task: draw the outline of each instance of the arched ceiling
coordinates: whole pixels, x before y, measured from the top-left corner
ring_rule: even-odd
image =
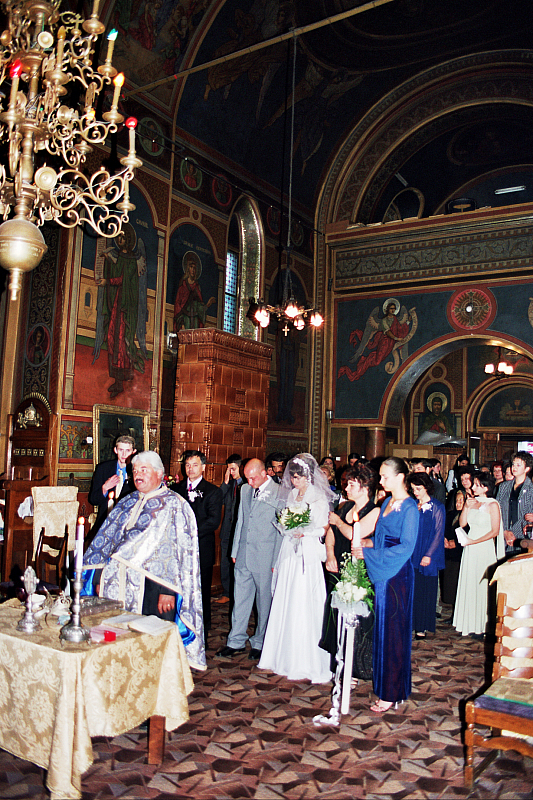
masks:
[[[459,58],[479,53],[528,50],[531,46],[530,0],[445,0],[394,0],[297,38],[295,89],[286,81],[290,43],[280,42],[233,59],[231,54],[297,28],[364,5],[362,0],[124,0],[110,0],[104,11],[109,26],[116,23],[122,36],[116,47],[117,66],[124,67],[137,101],[147,101],[143,88],[163,79],[163,83],[147,91],[162,116],[175,123],[175,143],[186,152],[206,152],[234,173],[277,191],[282,179],[282,155],[285,151],[285,190],[287,186],[288,134],[291,113],[294,109],[294,199],[312,216],[327,171],[349,135],[369,113],[414,76]],[[425,197],[425,215],[436,213],[449,199],[467,191],[476,194],[476,203],[485,205],[498,171],[519,167],[516,178],[530,171],[531,108],[502,107],[497,96],[478,106],[473,97],[459,110],[401,143],[403,151],[385,167],[363,221],[376,221],[384,217],[391,200],[405,184],[416,187]],[[179,78],[182,70],[204,64],[222,55],[229,60],[207,69]],[[420,104],[425,100],[420,86]]]

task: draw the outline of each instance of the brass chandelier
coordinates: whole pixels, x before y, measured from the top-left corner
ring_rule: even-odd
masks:
[[[111,239],[119,233],[135,206],[129,200],[129,184],[142,161],[135,155],[135,118],[129,117],[125,123],[129,130],[128,154],[120,159],[121,170],[112,176],[104,166],[89,176],[84,165],[93,145],[103,143],[110,134],[116,133],[124,118],[118,111],[118,102],[124,78],[111,64],[116,31],[109,33],[105,62],[95,68],[95,44],[106,28],[98,18],[99,0],[95,0],[88,20],[70,11],[59,13],[60,0],[7,0],[1,4],[7,18],[7,27],[0,35],[0,102],[0,139],[8,148],[7,168],[0,163],[0,217],[5,220],[0,226],[0,266],[11,272],[10,284],[11,298],[16,299],[21,283],[22,273],[36,268],[47,249],[39,227],[52,220],[67,229],[87,223],[101,236]],[[99,96],[112,83],[114,88],[110,109],[96,120],[96,107]]]

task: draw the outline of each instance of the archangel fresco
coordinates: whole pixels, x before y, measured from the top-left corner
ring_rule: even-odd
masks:
[[[373,310],[367,320],[364,331],[355,328],[350,335],[350,343],[357,349],[349,361],[354,367],[346,365],[339,368],[338,377],[346,376],[352,382],[360,379],[370,368],[379,366],[382,362],[386,361],[384,368],[388,374],[393,374],[408,355],[408,343],[417,330],[418,324],[415,306],[409,310],[395,298],[390,298],[383,303],[382,310],[377,305]]]

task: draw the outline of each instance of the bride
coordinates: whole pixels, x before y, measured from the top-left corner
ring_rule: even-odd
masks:
[[[323,540],[328,524],[330,491],[327,479],[311,454],[299,454],[287,463],[279,495],[286,506],[280,516],[279,526],[284,538],[273,573],[273,599],[261,657],[258,666],[294,680],[308,679],[315,683],[324,683],[331,679],[329,655],[319,647],[326,590],[322,562],[327,557]],[[291,527],[299,521],[298,527]]]

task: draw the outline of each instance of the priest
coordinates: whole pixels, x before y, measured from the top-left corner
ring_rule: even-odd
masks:
[[[89,594],[96,590],[101,596],[123,601],[126,610],[137,613],[150,614],[174,621],[178,624],[190,665],[199,669],[206,669],[202,611],[197,526],[194,514],[188,503],[163,484],[164,467],[159,455],[152,451],[145,451],[132,458],[133,478],[136,490],[118,502],[103,524],[84,556],[84,594]]]

